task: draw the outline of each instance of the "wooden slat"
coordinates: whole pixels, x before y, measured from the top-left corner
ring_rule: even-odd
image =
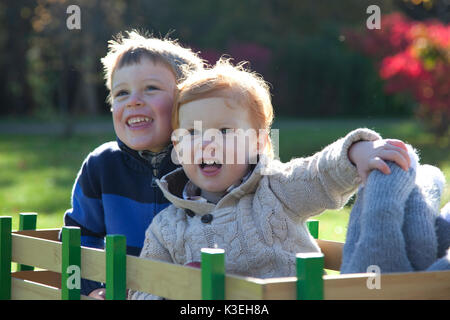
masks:
[[[60,300],[61,296],[61,291],[59,288],[28,280],[21,279],[20,277],[12,277],[12,289],[11,296],[12,300]],[[81,300],[97,300],[87,296],[81,295]],[[47,281],[44,279],[47,275],[40,275],[36,277],[41,281]],[[45,271],[34,271],[31,273],[45,273]],[[35,276],[28,275],[29,277],[34,278]]]
[[[108,300],[125,300],[127,295],[126,290],[126,237],[123,235],[107,235],[106,240],[106,285],[107,289],[105,298]]]
[[[368,289],[367,282],[368,278],[374,274],[353,274],[334,276],[325,276],[324,286],[325,292],[325,299],[389,299],[403,299],[407,300],[420,299],[450,299],[450,271],[439,271],[437,272],[422,272],[400,273],[385,274],[381,275],[380,284],[380,289]]]
[[[199,300],[202,298],[201,293],[201,270],[197,268],[186,267],[179,265],[147,259],[142,259],[127,255],[127,288],[139,291],[147,292],[170,299],[180,299]],[[226,275],[225,280],[225,300],[238,300],[263,299],[263,279],[250,278],[231,275]]]
[[[62,228],[62,254],[61,271],[62,275],[61,284],[61,299],[66,300],[80,300],[80,287],[77,283],[80,279],[75,278],[75,282],[73,283],[69,281],[73,271],[71,268],[75,267],[78,271],[81,267],[81,231],[79,227],[67,226]]]
[[[58,300],[62,297],[59,289],[41,284],[17,278],[12,278],[11,295],[11,300]]]
[[[59,228],[57,229],[49,229],[31,230],[15,231],[12,233],[17,234],[26,235],[32,237],[33,237],[50,240],[55,241],[59,241],[58,237],[59,235],[60,230]]]
[[[324,276],[324,300],[333,300],[386,299],[446,299],[450,300],[450,271],[439,271],[435,272],[423,272],[401,273],[383,274],[380,279],[381,289],[368,289],[367,284],[367,280],[374,274],[366,274],[368,273],[342,275]],[[291,300],[296,298],[296,277],[290,277],[288,278],[277,278],[267,279],[264,284],[264,299],[279,300]]]
[[[297,281],[297,277],[285,277],[281,278],[276,278],[266,279],[263,284],[264,288],[264,294],[263,299],[268,300],[295,300],[297,293],[297,286],[296,288]]]
[[[201,281],[202,289],[202,300],[225,300],[225,251],[222,249],[207,248],[203,248],[201,251],[201,271],[202,277]]]
[[[15,272],[11,274],[12,277],[20,279],[27,280],[35,282],[60,289],[61,285],[61,274],[56,272],[49,271],[43,270],[37,271],[25,271]]]
[[[85,247],[81,246],[81,277],[87,279],[101,282],[106,283],[106,256],[104,250]]]
[[[11,229],[12,223],[12,217],[6,216],[1,216],[0,219],[0,300],[6,300],[10,299],[11,279],[10,275],[11,271],[12,249]]]
[[[56,272],[60,272],[61,268],[61,243],[54,241],[42,239],[26,236],[21,234],[13,233],[12,236],[12,261],[23,264],[34,266]]]
[[[21,213],[19,214],[20,218],[19,223],[19,230],[34,230],[36,229],[37,217],[37,213],[33,212],[27,212],[25,213]],[[20,271],[25,271],[32,270],[35,268],[32,266],[30,266],[18,264],[17,266],[17,270]]]
[[[143,259],[127,255],[127,288],[139,291],[148,292],[153,294],[171,299],[184,299],[201,300],[201,273],[200,269],[187,267],[148,259]]]
[[[61,251],[62,245],[60,242],[38,238],[27,236],[20,233],[12,233],[12,261],[19,263],[31,265],[51,271],[57,272],[61,272]],[[105,261],[105,251],[86,247],[81,247],[81,277],[88,279],[102,282],[106,282]]]
[[[225,300],[260,300],[264,298],[264,280],[255,278],[235,276],[233,275],[226,275],[225,280]]]
[[[339,271],[340,269],[342,258],[342,252],[344,244],[345,243],[327,240],[317,240],[317,242],[322,251],[324,255],[324,268],[327,269]]]

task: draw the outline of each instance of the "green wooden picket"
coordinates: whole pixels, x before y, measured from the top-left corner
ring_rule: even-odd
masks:
[[[2,216],[0,219],[0,300],[7,300],[11,299],[11,268],[12,250],[11,252],[12,244],[11,236],[12,226],[12,217],[8,216]]]
[[[126,237],[122,235],[107,235],[106,238],[106,300],[126,300]]]
[[[29,213],[20,213],[19,216],[19,231],[30,230],[35,230],[36,228],[37,217],[37,213],[31,212],[27,212]],[[34,267],[20,264],[18,264],[17,269],[17,271],[30,271],[34,270]]]
[[[307,226],[309,230],[309,231],[314,238],[317,239],[319,238],[319,220],[308,220],[307,222]]]
[[[70,227],[66,226],[62,228],[62,254],[61,277],[61,300],[80,300],[81,264],[81,235],[80,228],[76,227]]]
[[[202,300],[225,300],[225,253],[223,249],[202,248],[201,251],[201,276]]]
[[[299,253],[296,255],[297,273],[297,300],[321,300],[324,298],[323,281],[324,255],[321,253]]]

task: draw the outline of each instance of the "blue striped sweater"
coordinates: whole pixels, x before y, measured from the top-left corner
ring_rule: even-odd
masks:
[[[66,211],[64,218],[64,226],[78,226],[81,230],[81,245],[91,247],[104,248],[104,237],[108,234],[121,234],[126,236],[127,242],[127,254],[139,256],[145,237],[145,232],[155,215],[170,204],[156,184],[154,180],[175,169],[176,165],[171,160],[170,152],[172,148],[167,149],[158,167],[153,168],[150,158],[141,156],[138,152],[128,147],[118,139],[116,141],[108,142],[98,147],[85,159],[76,179],[72,193],[72,208]],[[81,294],[87,295],[94,289],[102,287],[102,284],[91,281],[82,280]]]

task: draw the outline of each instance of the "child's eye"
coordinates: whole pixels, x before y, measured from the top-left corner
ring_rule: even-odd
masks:
[[[115,94],[115,97],[118,97],[123,96],[129,93],[125,90],[121,90]]]
[[[146,90],[149,91],[159,90],[159,88],[155,86],[151,85],[150,85],[146,87]]]
[[[220,129],[220,132],[223,134],[232,133],[233,131],[233,129],[227,128],[224,128]]]
[[[193,129],[188,129],[189,135],[192,136],[196,136],[200,134],[201,133],[197,130]]]

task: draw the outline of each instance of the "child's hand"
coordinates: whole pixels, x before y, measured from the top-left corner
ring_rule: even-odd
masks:
[[[357,168],[358,173],[362,180],[365,182],[369,174],[373,169],[377,169],[386,174],[390,174],[390,170],[387,164],[382,160],[388,160],[394,162],[407,172],[410,166],[410,160],[406,146],[402,141],[391,139],[382,139],[384,140],[368,141],[360,141],[355,143],[349,148],[348,155],[350,160]]]
[[[93,290],[88,296],[96,299],[105,300],[105,288],[98,288],[100,289]]]

